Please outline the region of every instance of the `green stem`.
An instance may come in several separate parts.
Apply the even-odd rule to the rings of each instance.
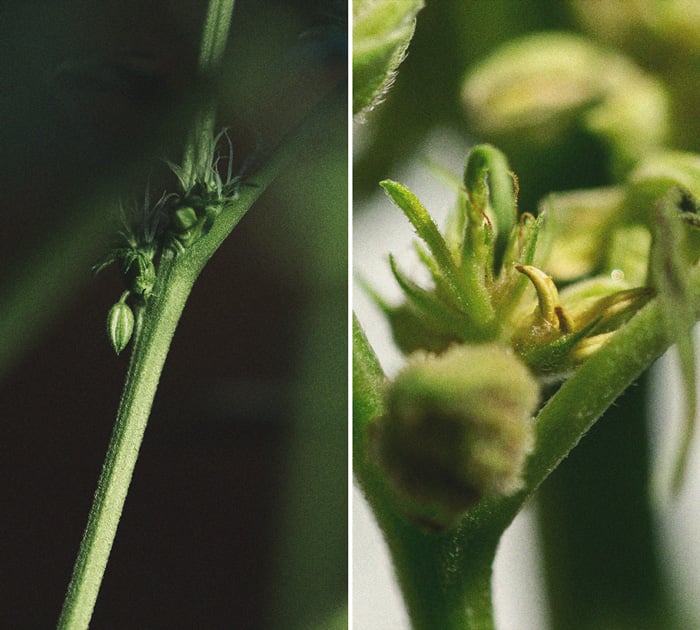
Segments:
[[[430,630],[437,628],[448,630],[493,630],[494,626],[491,587],[492,565],[498,539],[483,539],[476,536],[467,541],[463,540],[459,532],[445,535],[430,534],[412,527],[395,530],[399,534],[390,545],[399,582],[407,604],[413,630]],[[470,557],[468,571],[458,573],[458,559],[461,554],[466,554]]]
[[[58,626],[60,628],[87,628],[91,617],[129,486],[164,362],[178,321],[194,279],[180,273],[173,257],[161,261],[157,282],[143,318],[143,325],[136,339],[115,425],[96,493]]]
[[[210,166],[211,148],[216,116],[215,100],[206,98],[195,116],[184,153],[182,167],[187,178],[185,187],[190,187],[197,181],[204,181]],[[210,0],[203,30],[198,63],[199,73],[206,79],[211,79],[210,75],[219,68],[224,54],[235,0]]]
[[[325,100],[317,104],[295,130],[282,140],[255,175],[253,185],[242,187],[235,199],[225,206],[208,233],[179,255],[165,250],[160,259],[153,293],[141,315],[125,385],[108,451],[58,626],[62,629],[86,629],[90,620],[121,514],[164,362],[176,327],[194,282],[207,262],[257,199],[289,163],[319,143],[334,120],[332,113],[338,102],[338,94],[332,91]],[[234,0],[212,0],[209,5],[200,58],[204,71],[208,71],[221,59]],[[210,159],[214,108],[206,107],[198,115],[196,132],[190,136],[185,153],[186,175],[195,178],[202,170],[198,164],[204,154]],[[207,162],[204,172],[211,166]]]
[[[405,518],[395,501],[395,497],[382,472],[368,459],[370,422],[383,414],[383,391],[385,379],[382,369],[358,321],[354,318],[353,327],[353,466],[358,480],[383,532],[390,550],[397,576],[414,630],[491,630],[493,626],[491,599],[491,579],[492,563],[499,537],[494,530],[473,528],[466,520],[457,530],[438,534],[427,532]]]

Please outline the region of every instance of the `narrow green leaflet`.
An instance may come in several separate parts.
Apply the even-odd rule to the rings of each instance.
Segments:
[[[357,446],[358,438],[364,431],[368,423],[383,411],[383,390],[386,378],[382,369],[376,357],[356,316],[353,315],[353,429],[354,435],[353,442]],[[363,463],[356,460],[356,466]]]
[[[435,297],[432,293],[424,289],[409,279],[399,270],[393,257],[390,255],[390,264],[392,273],[397,282],[407,296],[431,325],[439,331],[445,333],[450,333],[457,336],[464,325],[458,313],[449,310],[448,306]]]
[[[416,230],[417,234],[427,245],[442,273],[454,305],[468,317],[476,315],[474,324],[478,325],[490,321],[493,317],[493,310],[486,296],[480,296],[477,291],[470,291],[461,272],[458,268],[448,246],[433,219],[415,195],[406,187],[396,182],[389,180],[385,180],[380,183],[395,204],[402,210]]]
[[[515,202],[514,178],[504,154],[493,146],[486,144],[476,146],[470,153],[465,167],[464,180],[471,201],[481,212],[488,212],[495,223],[496,238],[495,255],[497,268],[499,267],[513,227],[517,217]]]

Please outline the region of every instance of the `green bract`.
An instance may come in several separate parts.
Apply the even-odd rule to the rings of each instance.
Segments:
[[[570,281],[596,273],[605,267],[605,247],[601,248],[601,243],[605,243],[611,236],[613,227],[619,221],[625,198],[625,190],[621,187],[582,190],[550,194],[541,205],[546,214],[548,224],[547,235],[549,242],[541,244],[547,251],[547,270],[557,281]],[[645,263],[648,252],[648,239],[644,253]],[[646,275],[646,263],[642,272]]]
[[[173,228],[179,232],[184,232],[192,228],[197,223],[197,215],[194,209],[186,205],[175,210],[173,214]]]
[[[634,219],[650,224],[656,203],[673,187],[678,187],[688,191],[694,198],[700,198],[700,155],[686,152],[665,151],[655,153],[646,157],[634,170],[629,177],[626,206]]]
[[[151,295],[156,278],[156,272],[154,263],[152,257],[146,252],[140,251],[128,267],[123,270],[129,287],[134,294],[146,298]]]
[[[220,214],[224,206],[235,200],[243,183],[242,175],[233,175],[233,145],[225,129],[218,134],[210,138],[206,150],[206,159],[198,170],[194,179],[186,174],[182,166],[167,162],[170,168],[179,181],[180,190],[167,197],[174,199],[168,214],[170,219],[164,238],[164,246],[177,254],[181,254],[209,232],[215,220]],[[222,157],[217,155],[217,146],[222,137],[228,142],[227,170],[224,178],[219,174],[218,165]]]

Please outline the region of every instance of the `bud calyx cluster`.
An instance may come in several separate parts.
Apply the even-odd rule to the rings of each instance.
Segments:
[[[240,187],[244,184],[242,174],[233,175],[233,148],[225,129],[210,140],[205,156],[205,165],[188,174],[182,167],[168,162],[169,167],[178,180],[177,192],[165,193],[151,206],[147,189],[141,216],[127,221],[125,210],[121,208],[124,229],[120,234],[121,242],[93,269],[97,272],[116,262],[126,285],[126,290],[109,312],[107,324],[108,336],[113,347],[118,354],[126,347],[141,319],[133,313],[144,308],[154,291],[160,259],[166,251],[175,256],[182,255],[200,239],[207,235],[225,207],[237,198]],[[218,156],[216,146],[223,137],[228,143],[228,157]],[[226,158],[227,172],[222,176],[219,172],[219,162]]]
[[[397,307],[376,299],[389,320],[396,343],[408,357],[407,367],[386,387],[385,414],[371,425],[374,458],[404,503],[410,518],[432,529],[444,529],[484,497],[509,496],[522,488],[528,455],[535,446],[533,422],[541,385],[569,377],[579,365],[598,352],[655,295],[661,302],[691,304],[688,290],[672,296],[687,284],[687,273],[700,254],[697,193],[685,181],[697,181],[695,160],[681,156],[656,157],[633,172],[626,188],[553,195],[537,217],[516,211],[517,182],[501,152],[489,145],[479,145],[470,152],[455,215],[444,234],[411,190],[391,180],[380,183],[392,200],[404,212],[422,241],[415,247],[433,282],[428,289],[408,278],[390,257],[391,271],[406,297]],[[557,254],[566,250],[566,242],[575,243],[583,257],[557,260]],[[690,312],[676,338],[693,324],[695,312]],[[592,210],[577,223],[577,204]],[[558,203],[572,220],[556,220]],[[669,164],[681,174],[679,182],[667,173]],[[609,235],[596,247],[589,239]],[[556,284],[557,275],[566,281],[564,288]],[[640,208],[635,216],[629,209],[632,204]]]

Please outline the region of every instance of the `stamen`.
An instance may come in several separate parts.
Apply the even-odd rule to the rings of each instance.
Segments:
[[[561,320],[557,312],[557,307],[560,307],[558,291],[551,277],[536,267],[529,265],[516,265],[516,270],[525,275],[529,278],[533,285],[537,294],[539,307],[540,312],[545,321],[556,327],[561,327]]]

